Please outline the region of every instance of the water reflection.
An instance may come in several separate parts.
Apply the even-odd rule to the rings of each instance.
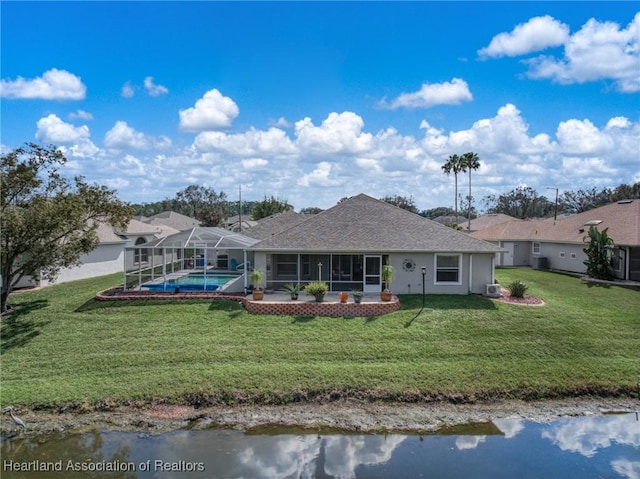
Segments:
[[[563,477],[563,479],[596,477],[640,479],[640,423],[633,414],[627,415],[561,419],[547,424],[532,423],[521,419],[498,420],[491,424],[469,429],[453,428],[438,434],[424,436],[395,434],[383,435],[367,435],[324,433],[305,434],[298,431],[274,435],[224,430],[193,430],[155,435],[126,432],[90,432],[33,438],[26,435],[2,438],[2,477],[38,479],[57,478],[216,478],[386,478],[390,477],[511,478]],[[12,464],[46,464],[63,463],[63,471],[22,471],[7,469],[7,461]],[[133,465],[135,471],[107,471],[105,464]],[[68,464],[91,464],[95,469],[86,471],[68,470]],[[102,463],[103,471],[94,470]]]

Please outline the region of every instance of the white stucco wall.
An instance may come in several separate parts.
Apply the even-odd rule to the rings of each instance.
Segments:
[[[56,284],[81,279],[105,275],[123,271],[124,261],[124,242],[117,244],[101,244],[91,252],[81,257],[81,265],[76,267],[62,269],[59,275],[55,282]],[[51,283],[43,279],[40,285],[45,286]]]

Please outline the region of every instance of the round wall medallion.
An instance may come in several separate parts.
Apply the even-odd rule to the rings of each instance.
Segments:
[[[402,266],[405,271],[409,271],[410,272],[415,270],[415,265],[416,267],[415,261],[412,259],[405,259],[403,262]]]

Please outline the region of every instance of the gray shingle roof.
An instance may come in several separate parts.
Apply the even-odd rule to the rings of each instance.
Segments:
[[[305,215],[299,214],[291,210],[279,213],[260,219],[255,225],[243,230],[243,234],[260,240],[269,238],[274,235],[299,223],[307,219],[310,215]]]
[[[200,225],[200,221],[190,217],[171,211],[165,211],[147,218],[146,223],[153,225],[165,225],[180,231],[189,230]]]
[[[249,249],[266,251],[283,250],[291,251],[354,252],[479,252],[492,253],[502,251],[499,247],[457,231],[385,202],[360,194],[316,215],[311,215],[303,221],[260,241]]]

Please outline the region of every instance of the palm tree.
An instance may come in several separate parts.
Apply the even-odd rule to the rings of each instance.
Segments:
[[[453,172],[455,180],[455,221],[457,224],[458,212],[458,197],[457,176],[458,174],[466,171],[466,166],[463,161],[463,158],[455,154],[450,155],[446,163],[442,167],[443,171],[448,175]]]
[[[472,152],[468,152],[463,154],[461,158],[461,162],[463,165],[463,171],[468,168],[469,175],[469,179],[468,186],[469,184],[468,205],[468,226],[467,228],[470,232],[471,210],[472,199],[471,192],[471,170],[477,170],[480,166],[479,158],[477,154]]]

